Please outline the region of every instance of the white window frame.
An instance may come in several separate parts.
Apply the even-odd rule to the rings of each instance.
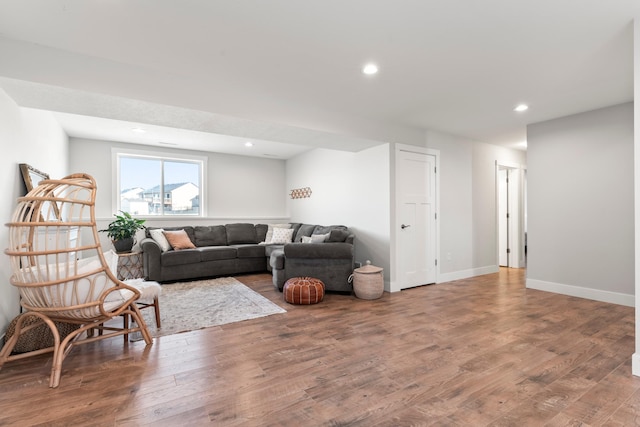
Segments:
[[[115,212],[119,212],[121,208],[120,199],[121,190],[120,179],[120,157],[138,157],[142,158],[169,161],[183,161],[196,163],[200,163],[200,176],[198,185],[200,189],[200,210],[198,215],[182,215],[176,214],[168,215],[164,214],[160,215],[136,215],[136,217],[149,219],[190,218],[195,218],[206,217],[207,211],[206,206],[206,202],[207,165],[208,157],[202,156],[166,152],[139,150],[116,147],[112,147],[112,167],[113,187],[115,190],[112,196],[112,204]]]

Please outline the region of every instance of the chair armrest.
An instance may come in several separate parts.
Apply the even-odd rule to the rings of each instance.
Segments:
[[[347,243],[337,242],[330,242],[328,243],[291,243],[284,246],[285,258],[325,259],[353,259],[353,245]]]

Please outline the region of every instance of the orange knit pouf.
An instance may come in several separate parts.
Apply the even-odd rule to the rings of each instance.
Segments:
[[[323,300],[325,289],[324,283],[319,279],[308,277],[296,277],[286,281],[283,288],[284,299],[287,303],[306,305],[319,303]]]

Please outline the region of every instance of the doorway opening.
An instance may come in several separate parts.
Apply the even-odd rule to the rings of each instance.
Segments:
[[[500,267],[519,268],[526,268],[526,171],[521,165],[500,163],[496,162],[497,223],[497,263]]]

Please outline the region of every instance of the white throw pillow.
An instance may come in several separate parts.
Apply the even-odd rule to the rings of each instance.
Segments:
[[[284,229],[288,229],[290,228],[290,224],[268,224],[268,228],[264,243],[268,244],[272,243],[273,233],[274,229],[279,228]]]
[[[171,246],[166,238],[164,234],[164,230],[162,229],[150,229],[149,232],[152,238],[160,247],[162,252],[164,252],[168,251],[171,247]]]
[[[312,238],[309,236],[302,236],[301,238],[301,242],[304,243],[312,243]]]
[[[329,233],[325,234],[315,234],[311,236],[311,243],[320,243],[325,242],[329,235]]]
[[[289,228],[290,229],[278,228],[274,228],[272,238],[270,243],[275,244],[283,244],[290,243],[292,240],[294,230]]]

